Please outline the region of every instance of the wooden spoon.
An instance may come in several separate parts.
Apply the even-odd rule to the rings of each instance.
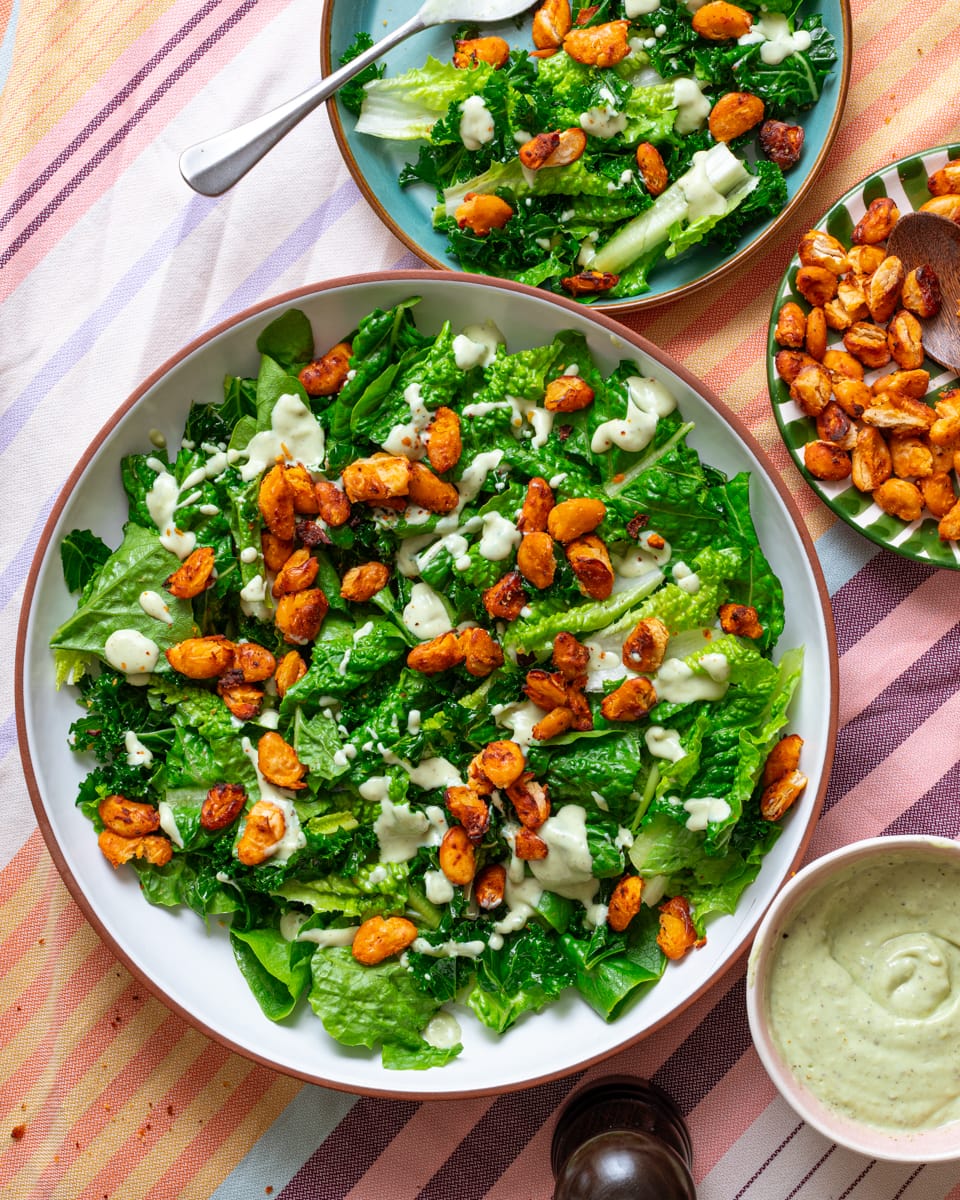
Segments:
[[[929,264],[938,275],[943,299],[938,313],[922,322],[923,347],[928,357],[960,375],[960,235],[960,226],[947,218],[929,212],[919,211],[906,214],[898,220],[887,242],[888,253],[900,259],[907,273],[918,266]]]

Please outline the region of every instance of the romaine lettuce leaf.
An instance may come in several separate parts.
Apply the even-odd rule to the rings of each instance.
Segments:
[[[197,633],[189,601],[179,600],[163,590],[164,580],[179,567],[179,559],[161,544],[156,530],[130,523],[125,526],[123,542],[103,565],[75,613],[64,622],[51,638],[51,645],[56,649],[79,651],[104,658],[106,640],[119,628],[134,630],[153,641],[162,651]],[[149,616],[140,605],[139,598],[144,590],[154,590],[166,597],[172,622],[159,621]],[[158,666],[162,669],[167,665],[161,656]]]
[[[410,973],[396,960],[388,960],[371,967],[357,963],[348,948],[319,948],[312,957],[312,984],[308,996],[309,1002],[330,1035],[346,1046],[384,1047],[384,1066],[400,1068],[416,1065],[419,1059],[427,1066],[448,1060],[459,1048],[439,1053],[425,1042],[421,1034],[439,1007],[434,999],[417,988]]]
[[[313,949],[310,943],[285,940],[273,927],[247,930],[233,929],[230,935],[231,943],[238,966],[265,1015],[273,1021],[282,1020],[291,1014],[298,1000],[307,988],[311,978],[310,965]]]
[[[428,137],[434,124],[451,106],[482,90],[493,69],[489,64],[481,63],[469,70],[458,69],[451,63],[442,63],[429,56],[423,68],[414,68],[398,76],[371,81],[366,87],[355,132],[389,140],[409,140]]]

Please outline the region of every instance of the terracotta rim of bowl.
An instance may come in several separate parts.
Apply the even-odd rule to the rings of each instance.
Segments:
[[[123,416],[176,365],[222,333],[264,311],[320,293],[363,285],[404,281],[416,284],[482,287],[512,292],[584,317],[667,368],[707,402],[747,446],[783,502],[803,544],[820,601],[829,658],[830,714],[821,781],[798,849],[784,876],[788,877],[805,853],[822,809],[834,755],[838,722],[838,655],[829,594],[816,551],[799,508],[773,464],[742,420],[728,409],[712,391],[681,364],[643,337],[599,312],[515,282],[454,272],[441,274],[427,269],[380,272],[330,280],[293,289],[252,305],[201,334],[153,371],[112,415],[79,458],[57,499],[42,530],[26,582],[17,631],[14,690],[18,743],[28,792],[43,839],[70,893],[94,929],[131,974],[192,1027],[244,1057],[298,1079],[354,1094],[407,1099],[425,1099],[419,1090],[353,1086],[280,1064],[216,1031],[165,993],[162,984],[150,978],[116,943],[68,867],[52,829],[34,771],[24,703],[24,682],[28,628],[35,589],[54,529],[72,493],[96,452]],[[581,1072],[649,1036],[687,1009],[742,957],[760,923],[762,914],[742,933],[737,947],[720,967],[678,1006],[652,1025],[587,1060],[517,1083],[430,1094],[429,1099],[462,1099],[524,1089]]]
[[[955,860],[960,872],[960,842],[935,834],[878,835],[843,845],[810,862],[784,884],[768,908],[758,928],[749,957],[746,981],[746,1004],[751,1036],[761,1064],[782,1098],[800,1118],[825,1137],[854,1152],[885,1161],[905,1163],[949,1162],[960,1159],[960,1139],[953,1148],[940,1153],[923,1144],[946,1127],[960,1128],[960,1120],[933,1129],[899,1134],[833,1113],[821,1100],[800,1081],[778,1052],[765,1013],[768,972],[773,953],[772,938],[791,917],[797,905],[815,895],[845,868],[878,855],[922,851],[924,856],[937,857],[938,850]]]
[[[777,235],[795,213],[820,175],[842,123],[852,67],[853,35],[850,0],[838,0],[843,30],[843,52],[838,68],[839,89],[836,108],[825,138],[805,180],[768,228],[743,249],[713,269],[684,284],[665,292],[594,305],[577,307],[605,313],[629,313],[682,299],[721,279],[741,266],[745,261]],[[441,272],[459,274],[461,270],[427,252],[387,211],[368,183],[356,160],[344,129],[335,97],[330,97],[326,105],[333,132],[342,157],[356,185],[379,219],[406,248],[422,261]],[[326,78],[332,71],[330,51],[331,26],[335,0],[324,0],[320,42],[322,75]],[[483,275],[471,276],[486,279]]]

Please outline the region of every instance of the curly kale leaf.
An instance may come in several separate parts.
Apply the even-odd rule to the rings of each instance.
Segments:
[[[382,77],[386,69],[384,65],[371,64],[340,88],[338,93],[341,102],[353,115],[359,115],[364,97],[364,86],[371,81]],[[340,66],[353,60],[374,44],[371,35],[365,31],[358,31],[353,42],[340,57]]]
[[[83,592],[91,581],[99,574],[100,570],[111,554],[109,547],[97,536],[89,530],[76,530],[64,537],[60,547],[61,560],[66,586],[70,592]]]

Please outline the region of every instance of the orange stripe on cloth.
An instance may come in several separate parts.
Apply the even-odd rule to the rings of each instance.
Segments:
[[[147,9],[154,22],[159,14],[150,6],[150,0],[141,0],[141,6],[126,13],[123,21],[103,30],[103,37],[87,40],[76,54],[69,51],[75,26],[69,22],[62,25],[48,37],[37,32],[35,47],[26,46],[23,51],[26,58],[33,63],[36,57],[36,73],[31,79],[30,95],[34,101],[24,114],[23,135],[29,139],[31,130],[39,123],[45,130],[47,115],[64,89],[71,93],[78,87],[85,92],[84,81],[96,66],[95,79],[124,49],[123,32],[129,26],[136,27],[136,19]]]
[[[179,1186],[185,1196],[209,1195],[224,1179],[232,1167],[271,1126],[303,1086],[300,1082],[258,1065],[253,1066],[237,1056],[231,1056],[219,1078],[210,1082],[205,1094],[198,1096],[185,1121],[187,1132],[199,1125],[200,1129],[173,1161],[169,1160],[169,1146],[164,1146],[158,1160],[166,1165],[164,1173],[143,1178],[143,1190],[135,1193],[139,1200],[168,1200]],[[234,1087],[231,1079],[242,1066],[247,1072]],[[77,1200],[100,1200],[95,1193]],[[139,1182],[132,1175],[128,1183]],[[212,1116],[203,1117],[215,1109]]]
[[[176,0],[150,0],[139,6],[117,5],[111,0],[87,0],[82,6],[57,0],[35,0],[21,8],[11,69],[0,99],[0,146],[5,147],[0,176],[5,176],[12,167],[52,126],[56,124],[124,51],[170,7]]]
[[[44,923],[42,935],[37,936],[36,910],[26,917],[20,929],[28,936],[8,939],[13,945],[9,948],[5,947],[0,962],[12,964],[4,976],[4,998],[10,1001],[0,1017],[0,1048],[6,1050],[15,1034],[20,1037],[28,1030],[26,1024],[17,1030],[15,1022],[22,1013],[37,1013],[50,1008],[50,995],[56,988],[56,977],[62,974],[61,959],[65,947],[69,947],[79,931],[86,942],[86,924],[78,908],[69,901],[62,889],[58,889],[58,899],[62,906],[54,918],[52,912]],[[70,1009],[76,1002],[74,988],[65,1006]],[[54,878],[51,885],[56,888],[57,882]],[[17,949],[17,943],[22,943],[22,949]]]
[[[148,1015],[159,1019],[145,1022],[147,1027],[124,1038],[86,1078],[74,1082],[77,1056],[72,1055],[59,1073],[65,1094],[61,1098],[64,1111],[75,1119],[69,1124],[55,1119],[47,1128],[42,1154],[37,1154],[29,1180],[37,1197],[75,1197],[119,1153],[132,1128],[136,1130],[152,1117],[147,1103],[153,1096],[152,1075],[169,1053],[172,1057],[169,1078],[179,1078],[178,1090],[192,1096],[216,1069],[219,1057],[228,1053],[191,1030],[183,1037],[183,1023],[156,1003]],[[119,1178],[133,1165],[129,1161]]]
[[[0,872],[0,906],[7,904],[23,884],[24,880],[37,868],[39,863],[51,864],[42,836],[36,827],[33,831],[14,856]],[[0,916],[6,917],[6,913],[0,908]]]
[[[198,1195],[213,1191],[234,1162],[267,1130],[303,1085],[255,1065],[212,1042],[173,1015],[122,968],[73,904],[35,833],[0,878],[7,906],[24,914],[23,927],[32,933],[32,948],[15,931],[6,947],[14,966],[5,980],[4,994],[12,999],[2,1021],[4,1083],[0,1089],[0,1109],[9,1127],[25,1124],[25,1138],[0,1144],[0,1175],[18,1195],[54,1200],[77,1200],[81,1194],[95,1200],[104,1194],[165,1200],[196,1178]]]

